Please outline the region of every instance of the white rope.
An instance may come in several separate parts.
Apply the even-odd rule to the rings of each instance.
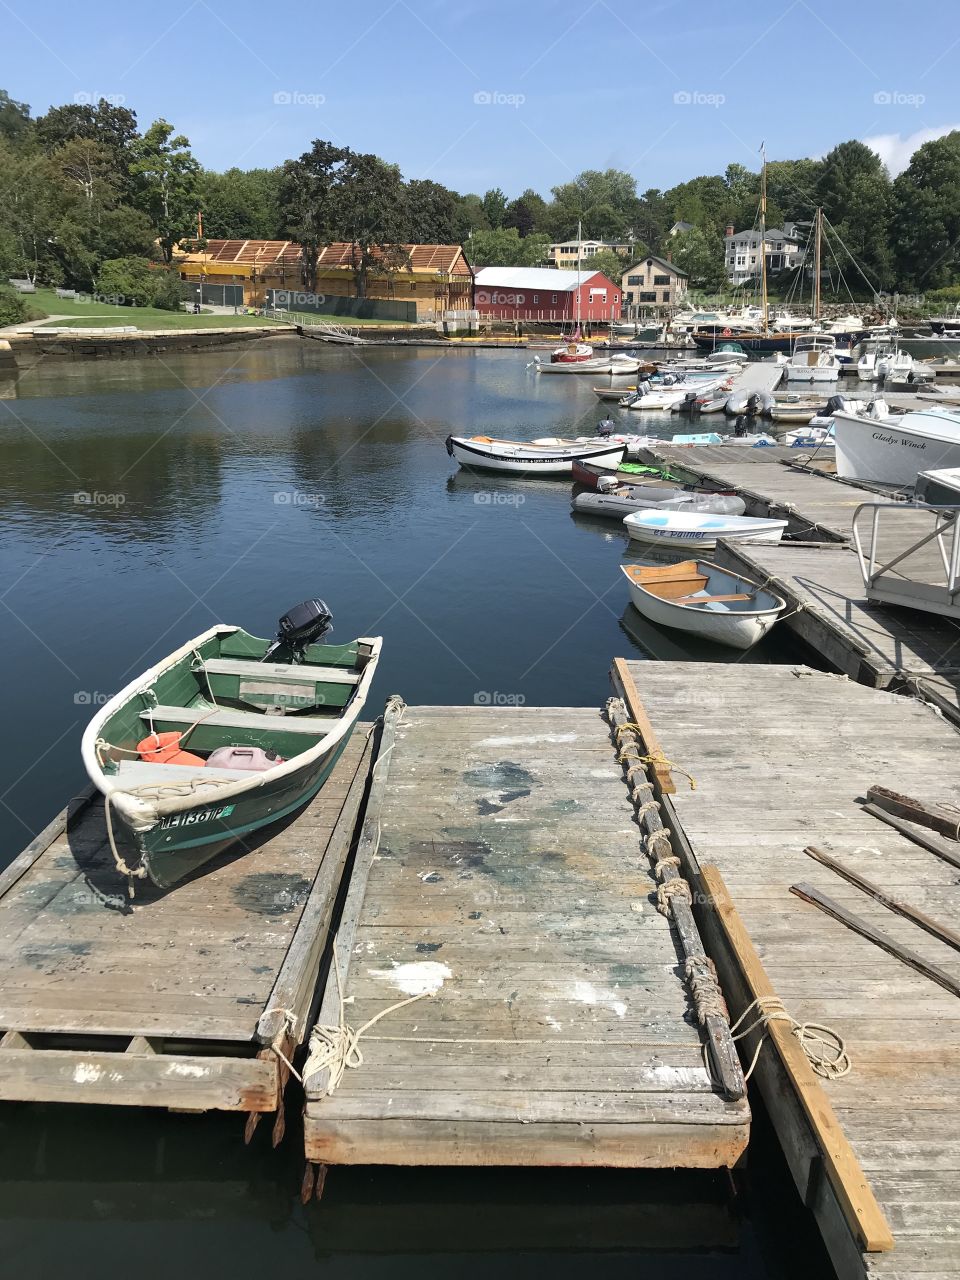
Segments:
[[[302,1080],[326,1069],[330,1072],[325,1094],[332,1095],[341,1082],[347,1068],[358,1069],[364,1061],[359,1045],[360,1040],[371,1027],[391,1013],[436,993],[432,991],[425,991],[395,1003],[380,1012],[356,1030],[346,1022],[345,1000],[337,951],[337,942],[334,938],[333,961],[337,986],[339,1013],[338,1021],[336,1025],[318,1024],[311,1031],[309,1052],[304,1068]]]
[[[754,1070],[767,1035],[766,1028],[775,1021],[788,1023],[815,1072],[824,1078],[835,1079],[847,1075],[852,1068],[852,1061],[842,1037],[833,1029],[817,1023],[800,1023],[789,1014],[778,996],[756,998],[730,1027],[733,1042],[743,1039],[760,1026],[764,1028],[744,1079],[749,1079]],[[738,1033],[740,1026],[755,1009],[759,1015]]]

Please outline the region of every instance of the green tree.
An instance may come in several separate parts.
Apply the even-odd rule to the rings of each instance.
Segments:
[[[483,209],[489,226],[493,229],[498,229],[504,226],[507,208],[507,201],[504,192],[499,188],[493,188],[484,194],[482,202]]]
[[[31,127],[30,109],[27,104],[12,99],[7,91],[0,89],[0,137],[16,142],[25,137]]]
[[[301,264],[303,282],[306,289],[316,291],[319,250],[337,240],[335,203],[337,186],[350,153],[348,149],[320,140],[315,140],[310,151],[302,154],[298,160],[286,162],[283,169],[278,199],[282,225],[288,234],[302,246]]]
[[[636,226],[640,213],[640,202],[637,197],[635,177],[623,171],[608,169],[604,171],[585,170],[572,181],[552,188],[553,200],[548,210],[548,227],[555,239],[567,239],[575,235],[580,222],[585,238],[611,238],[623,235]]]
[[[428,180],[410,180],[406,187],[408,225],[406,235],[413,244],[443,244],[456,243],[457,196],[441,184]]]
[[[169,264],[172,260],[174,245],[193,229],[198,208],[200,167],[190,150],[189,140],[183,134],[174,134],[173,126],[161,118],[154,122],[142,137],[136,140],[131,171],[135,181],[137,205],[149,216],[157,232],[157,238],[165,262]]]
[[[244,170],[232,168],[222,173],[202,169],[198,179],[200,207],[203,213],[204,234],[206,238],[243,239],[273,239],[278,236],[281,222],[279,195],[283,172],[281,168]]]
[[[823,160],[816,194],[826,217],[845,248],[877,288],[884,288],[892,283],[892,266],[888,240],[892,195],[891,184],[879,156],[859,141],[847,141],[835,147]],[[861,277],[851,266],[842,252],[838,251],[839,264],[850,284],[862,284]],[[829,269],[834,261],[832,252],[824,260],[824,268]]]
[[[138,139],[137,120],[135,113],[123,106],[114,104],[102,98],[96,104],[76,103],[51,108],[47,113],[37,119],[35,130],[38,143],[49,155],[65,145],[81,141],[100,146],[110,158],[113,185],[123,192],[126,199],[133,199],[134,185],[131,169],[135,156],[135,145]]]
[[[388,275],[397,270],[405,257],[401,245],[405,242],[408,222],[407,195],[398,166],[388,164],[375,155],[349,152],[334,191],[334,226],[338,238],[351,244],[351,261],[357,298],[366,298],[369,276]]]
[[[676,234],[671,240],[674,265],[688,275],[690,285],[710,290],[722,288],[726,279],[724,263],[724,245],[719,233],[712,227],[695,227],[691,231]]]
[[[454,242],[464,244],[472,234],[479,231],[486,231],[492,229],[486,215],[481,197],[473,193],[455,197],[454,234]]]
[[[475,268],[490,266],[545,266],[549,239],[545,234],[532,234],[522,238],[515,227],[477,231],[467,240],[466,251],[469,262]]]
[[[547,203],[537,192],[529,188],[507,206],[503,226],[516,228],[521,238],[525,237],[536,231],[544,231],[547,218]]]
[[[582,268],[584,272],[600,272],[613,282],[619,285],[624,271],[629,261],[611,250],[604,249],[582,260]]]
[[[946,287],[960,280],[960,132],[954,131],[941,138],[925,143],[914,153],[908,166],[893,182],[892,248],[895,256],[898,285],[902,291],[922,291]]]

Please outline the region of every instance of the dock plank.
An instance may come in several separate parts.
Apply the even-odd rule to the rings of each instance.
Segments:
[[[326,1095],[326,1074],[306,1078],[305,1142],[308,1159],[319,1163],[570,1164],[713,1167],[733,1164],[743,1149],[750,1121],[747,1103],[720,1098],[704,1067],[702,1043],[671,924],[653,906],[655,891],[608,726],[596,709],[407,708],[398,725],[383,792],[378,849],[344,907],[342,971],[349,1023],[356,1027],[414,992],[426,975],[437,985],[434,994],[388,1014],[362,1038],[363,1063]],[[322,1003],[325,1018],[339,1005],[333,974]]]
[[[131,904],[106,842],[102,804],[94,801],[56,819],[13,866],[17,869],[0,883],[0,1031],[16,1032],[31,1048],[0,1053],[0,1099],[263,1111],[276,1109],[279,1086],[277,1059],[259,1057],[258,1019],[281,1002],[302,1024],[312,995],[327,916],[337,892],[371,761],[370,725],[357,728],[319,796],[293,819],[263,834],[247,851],[225,852],[171,891],[141,885]],[[160,1053],[141,1058],[122,1049],[138,1035],[161,1045]],[[193,1056],[178,1064],[185,1043]]]
[[[816,843],[893,895],[948,914],[958,906],[956,869],[862,812],[859,801],[874,782],[931,800],[960,802],[956,729],[921,702],[806,669],[774,666],[629,663],[667,755],[696,776],[696,791],[682,790],[664,801],[681,830],[683,855],[692,874],[706,862],[717,864],[776,989],[794,1018],[828,1023],[844,1036],[854,1064],[850,1076],[822,1082],[894,1232],[895,1248],[890,1253],[861,1255],[819,1186],[786,1095],[762,1053],[757,1076],[798,1186],[813,1206],[840,1276],[960,1275],[960,1242],[952,1225],[960,1135],[960,1077],[956,1070],[960,1000],[788,892],[791,883],[807,880],[954,975],[960,975],[957,952],[857,890],[803,853],[806,844]],[[709,701],[693,707],[676,694],[694,684]],[[791,727],[790,735],[763,732],[772,720]],[[710,939],[709,908],[705,905],[700,923]]]

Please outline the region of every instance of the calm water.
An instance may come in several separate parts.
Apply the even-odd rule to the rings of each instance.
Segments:
[[[335,613],[335,640],[382,633],[386,641],[372,706],[396,690],[412,703],[466,704],[507,698],[534,704],[598,705],[606,696],[610,656],[719,658],[648,626],[630,609],[619,565],[628,544],[617,524],[572,517],[569,484],[464,476],[442,447],[449,431],[527,436],[591,432],[602,413],[587,378],[536,378],[524,352],[351,351],[283,341],[238,352],[97,364],[44,364],[0,384],[0,646],[6,669],[7,708],[0,801],[0,865],[5,865],[83,782],[78,743],[92,706],[185,639],[222,620],[271,636],[278,616],[305,596],[322,595]],[[739,1180],[736,1198],[725,1175],[694,1177],[575,1174],[448,1175],[336,1170],[322,1206],[300,1209],[296,1129],[279,1154],[263,1138],[243,1151],[236,1119],[151,1116],[8,1106],[0,1117],[0,1256],[16,1259],[20,1276],[114,1276],[148,1265],[164,1248],[211,1274],[249,1274],[279,1264],[291,1275],[418,1276],[454,1266],[460,1274],[575,1274],[586,1262],[614,1275],[711,1278],[830,1274],[803,1219],[783,1229],[800,1211],[761,1123],[753,1177]],[[787,1258],[769,1241],[798,1233],[806,1244]],[[753,659],[789,658],[781,638]],[[684,429],[675,417],[660,421],[665,432]],[[550,1252],[552,1242],[592,1255]]]

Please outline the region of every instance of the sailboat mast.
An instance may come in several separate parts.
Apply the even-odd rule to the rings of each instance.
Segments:
[[[762,143],[761,148],[762,165],[761,172],[760,218],[761,295],[761,303],[763,315],[763,331],[765,335],[769,332],[766,248],[766,230],[767,196],[765,147]]]
[[[576,301],[576,326],[579,331],[581,316],[581,300],[580,296],[581,282],[582,229],[582,220],[578,220],[577,243],[577,278]]]
[[[821,313],[821,263],[822,241],[822,222],[823,214],[822,207],[818,206],[816,210],[815,227],[814,281],[813,295],[814,299],[814,320],[819,321]]]

